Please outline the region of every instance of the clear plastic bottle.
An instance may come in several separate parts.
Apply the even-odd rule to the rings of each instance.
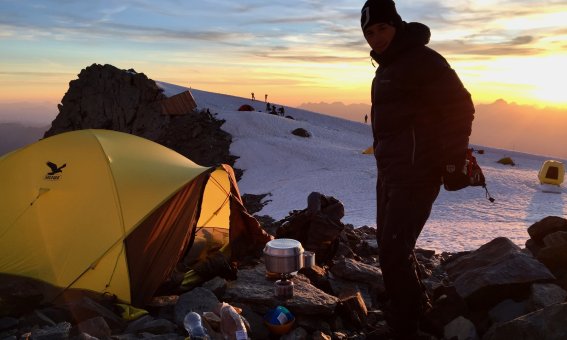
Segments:
[[[190,340],[210,340],[210,336],[209,336],[207,331],[202,322],[201,316],[195,312],[190,312],[185,315],[183,323],[185,328],[188,333]]]

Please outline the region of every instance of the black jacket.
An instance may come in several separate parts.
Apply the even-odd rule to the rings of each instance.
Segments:
[[[463,167],[474,113],[474,106],[469,93],[464,87],[456,73],[439,53],[425,46],[429,42],[430,32],[428,27],[419,23],[404,23],[398,30],[387,50],[381,55],[371,51],[371,56],[378,62],[379,66],[372,84],[372,108],[371,117],[374,140],[374,150],[380,179],[387,185],[413,185],[423,183],[441,183],[442,167],[448,162],[455,164],[459,169]]]

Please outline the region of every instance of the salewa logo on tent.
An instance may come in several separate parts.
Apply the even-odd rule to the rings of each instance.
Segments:
[[[46,174],[45,179],[52,180],[56,180],[60,179],[61,175],[57,175],[58,173],[62,173],[62,169],[66,167],[66,163],[58,167],[56,164],[48,161],[46,165],[52,170]]]

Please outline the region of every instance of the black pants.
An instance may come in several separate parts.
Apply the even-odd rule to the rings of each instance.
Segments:
[[[430,214],[432,206],[440,190],[440,184],[428,183],[405,187],[389,186],[379,178],[377,184],[377,240],[379,248],[379,260],[385,284],[386,292],[390,300],[390,309],[387,313],[387,320],[391,328],[400,336],[415,333],[419,326],[419,319],[424,309],[424,289],[417,272],[414,249],[417,240]]]

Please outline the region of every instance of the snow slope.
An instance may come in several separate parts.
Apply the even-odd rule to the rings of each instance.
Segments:
[[[373,143],[369,125],[285,106],[285,113],[295,119],[290,119],[265,113],[265,102],[192,89],[192,93],[200,109],[207,108],[220,119],[227,120],[221,128],[233,136],[230,153],[239,157],[234,166],[246,171],[238,184],[242,193],[257,194],[271,193],[265,199],[269,203],[257,214],[270,216],[277,220],[287,216],[290,211],[306,208],[308,194],[317,191],[341,200],[345,207],[345,216],[342,221],[356,227],[366,225],[375,227],[375,192],[376,168],[373,156],[360,153]],[[542,192],[537,179],[537,174],[546,157],[475,146],[475,149],[485,149],[485,154],[475,154],[486,176],[489,191],[496,200],[493,204],[486,199],[484,189],[477,187],[467,188],[457,192],[449,192],[442,190],[434,206],[431,216],[418,241],[418,246],[439,251],[458,251],[475,249],[498,236],[506,236],[523,248],[528,237],[527,229],[530,225],[547,216],[553,215],[566,217],[565,200],[567,190],[562,187],[559,194]],[[165,83],[159,83],[167,95],[173,95],[188,88]],[[303,128],[310,132],[311,138],[301,138],[290,133],[297,128]],[[506,156],[512,157],[517,166],[501,165],[495,161]],[[243,104],[250,104],[258,111],[240,112],[236,110]]]

